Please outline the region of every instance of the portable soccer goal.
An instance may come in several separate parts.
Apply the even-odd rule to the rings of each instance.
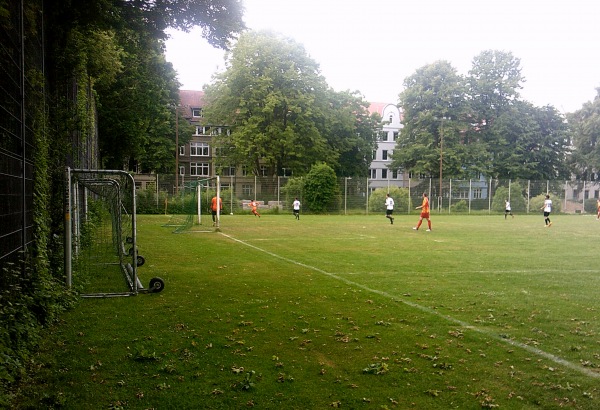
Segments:
[[[191,228],[195,225],[203,225],[203,212],[210,212],[211,201],[214,196],[220,201],[220,176],[188,181],[184,183],[178,188],[178,193],[172,200],[170,205],[171,217],[164,226],[174,228],[174,233],[181,233]],[[218,209],[214,226],[218,229],[220,225],[220,209]],[[212,214],[208,217],[212,224]]]
[[[160,292],[164,287],[163,279],[156,277],[151,279],[148,289],[143,287],[138,276],[138,267],[144,265],[145,259],[138,251],[136,223],[135,183],[132,175],[124,171],[112,170],[88,170],[66,168],[67,187],[65,202],[65,266],[67,286],[76,288],[83,297],[103,297],[136,295],[141,292]]]

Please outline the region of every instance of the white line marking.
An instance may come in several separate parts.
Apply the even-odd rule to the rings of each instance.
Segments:
[[[251,248],[292,264],[306,268],[325,275],[340,281],[344,283],[385,297],[422,311],[442,318],[452,323],[456,324],[512,346],[517,347],[536,355],[568,368],[575,370],[587,376],[595,378],[600,378],[600,374],[589,369],[570,362],[562,358],[523,343],[502,337],[458,319],[442,314],[437,311],[415,303],[402,299],[400,299],[386,292],[370,288],[366,286],[352,281],[310,265],[305,264],[282,256],[258,247],[224,233],[220,234],[234,241]]]

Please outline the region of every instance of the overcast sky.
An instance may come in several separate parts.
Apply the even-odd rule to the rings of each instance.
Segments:
[[[510,52],[521,61],[522,74],[526,77],[521,97],[537,106],[552,105],[562,112],[573,112],[596,96],[596,87],[600,87],[600,0],[326,0],[245,0],[245,23],[252,30],[270,29],[293,39],[304,46],[308,54],[318,63],[329,85],[337,91],[359,90],[368,101],[397,103],[404,79],[421,67],[439,60],[447,60],[463,75],[467,74],[476,55],[488,49]],[[199,30],[191,33],[171,32],[172,38],[167,41],[167,60],[172,62],[184,89],[201,90],[204,84],[210,83],[213,74],[224,67],[224,52],[210,47],[201,37]]]

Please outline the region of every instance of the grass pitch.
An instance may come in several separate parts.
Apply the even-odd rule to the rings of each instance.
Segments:
[[[145,286],[151,277],[159,276],[165,280],[164,292],[127,298],[82,300],[78,307],[64,316],[64,323],[50,333],[38,357],[39,370],[16,404],[20,409],[42,405],[74,409],[120,408],[151,409],[231,409],[235,408],[292,409],[340,408],[389,409],[569,408],[592,409],[600,407],[600,320],[597,307],[598,271],[596,265],[597,241],[600,224],[593,216],[552,215],[553,226],[545,229],[542,215],[492,216],[432,215],[433,232],[413,231],[418,215],[396,215],[393,226],[384,216],[320,216],[264,215],[261,219],[248,215],[222,216],[220,233],[205,224],[176,235],[163,226],[166,216],[139,216],[138,221],[138,246],[147,263],[138,270]]]

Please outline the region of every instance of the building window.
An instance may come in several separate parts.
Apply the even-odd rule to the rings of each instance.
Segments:
[[[197,135],[201,135],[202,130],[202,126],[195,126],[195,134],[193,135],[199,136]]]
[[[252,185],[248,184],[243,184],[242,187],[242,192],[244,196],[246,196],[251,197],[253,193],[253,189]]]
[[[180,156],[184,156],[185,154],[185,146],[180,146],[179,149],[179,154]]]
[[[183,175],[181,176],[185,175],[185,167],[183,166],[179,166],[179,175]]]
[[[396,131],[394,132],[393,133],[393,141],[397,141],[399,134],[399,133],[400,132]]]
[[[398,170],[393,170],[392,173],[392,179],[398,179]]]
[[[386,169],[382,169],[381,171],[382,179],[387,179],[388,175],[388,170]]]
[[[247,166],[243,166],[242,169],[242,176],[246,177],[247,175],[248,177],[248,170]]]
[[[377,175],[376,169],[370,169],[370,178],[372,179],[376,179]]]
[[[482,189],[480,188],[476,188],[472,190],[473,195],[473,199],[481,199],[482,197]]]
[[[209,170],[210,168],[209,163],[190,163],[190,175],[195,176],[209,176]]]
[[[260,165],[260,169],[259,171],[261,176],[266,177],[268,174],[268,169],[266,165]]]
[[[209,144],[204,142],[193,142],[191,143],[190,144],[190,155],[193,156],[208,156],[210,155],[209,150]]]
[[[235,176],[235,167],[222,167],[221,170],[221,176]]]
[[[202,109],[200,108],[192,108],[192,116],[195,117],[202,117]]]
[[[387,160],[388,158],[388,152],[387,150],[383,150],[382,153],[382,160]]]
[[[378,159],[377,158],[377,152],[375,149],[372,154],[373,161],[374,160]]]

